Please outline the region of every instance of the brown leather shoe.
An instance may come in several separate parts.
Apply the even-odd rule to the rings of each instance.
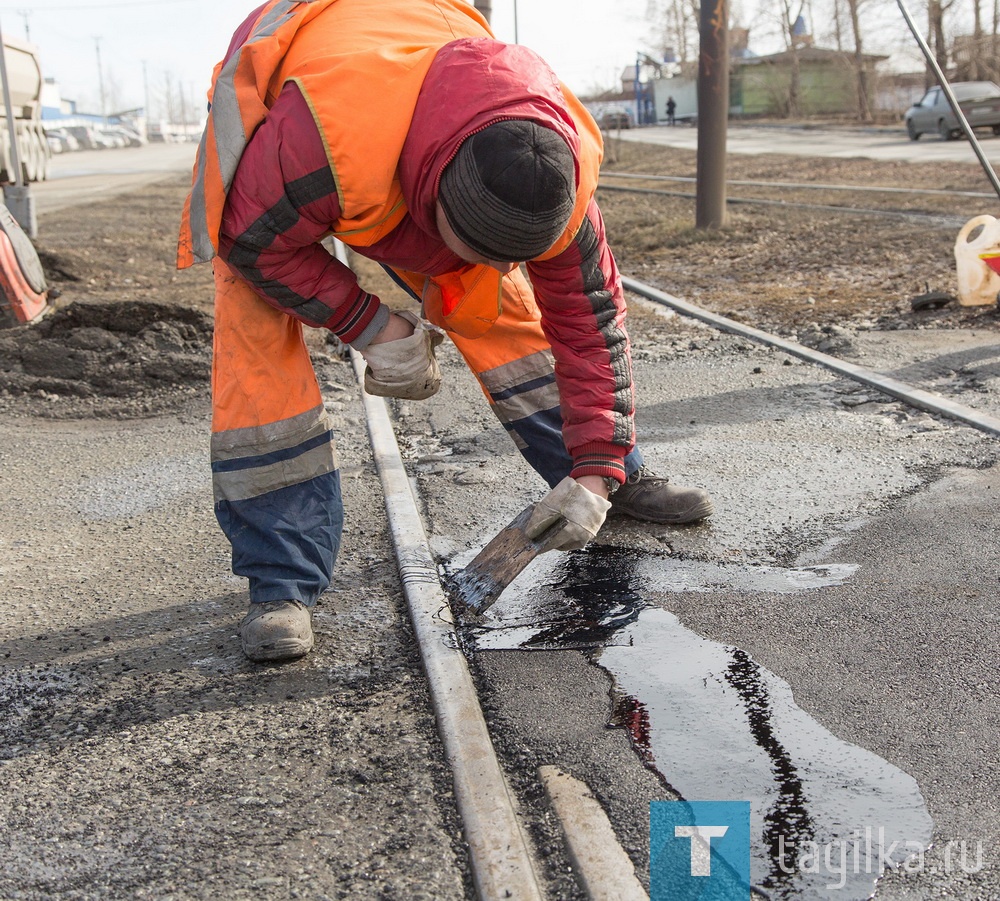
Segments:
[[[312,649],[314,642],[311,626],[311,609],[296,600],[280,600],[271,602],[251,603],[249,612],[240,623],[240,634],[243,651],[250,660],[261,662],[275,662],[302,657]]]
[[[613,510],[637,519],[664,524],[682,524],[700,521],[710,516],[714,511],[712,500],[707,492],[698,488],[677,486],[669,482],[668,478],[654,475],[644,467],[640,467],[610,497]]]

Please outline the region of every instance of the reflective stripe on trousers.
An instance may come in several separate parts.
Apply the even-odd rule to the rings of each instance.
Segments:
[[[214,262],[216,287],[212,393],[213,401],[211,456],[216,517],[232,546],[233,573],[248,578],[252,603],[293,598],[311,606],[330,581],[341,538],[344,515],[334,440],[299,322],[267,305],[218,258]]]

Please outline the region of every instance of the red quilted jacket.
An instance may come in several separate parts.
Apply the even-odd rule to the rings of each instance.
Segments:
[[[384,324],[387,312],[380,300],[360,287],[354,273],[331,256],[319,243],[333,232],[342,215],[337,183],[346,173],[332,175],[327,149],[333,133],[356,141],[356,166],[364,166],[370,134],[350,135],[351,121],[323,121],[323,135],[299,85],[288,81],[244,151],[227,195],[217,253],[247,280],[267,302],[311,326],[327,328],[360,350]],[[435,226],[434,209],[440,172],[469,133],[500,117],[532,118],[560,132],[580,159],[597,170],[592,148],[581,151],[581,139],[573,114],[582,109],[537,56],[524,48],[477,37],[447,43],[431,62],[413,109],[396,108],[390,91],[384,97],[384,116],[413,116],[395,170],[407,211],[397,225],[373,243],[353,249],[385,265],[427,275],[439,275],[465,266],[442,242]],[[542,316],[542,325],[554,353],[564,424],[564,439],[571,454],[601,448],[623,457],[634,444],[631,366],[620,275],[606,239],[603,221],[591,188],[578,201],[578,214],[551,257],[527,262],[527,270]],[[235,35],[230,52],[239,47],[256,18],[255,12]]]

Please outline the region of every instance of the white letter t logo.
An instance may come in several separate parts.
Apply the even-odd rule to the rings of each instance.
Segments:
[[[691,841],[691,862],[690,871],[692,876],[711,876],[710,838],[724,836],[728,830],[728,826],[675,826],[675,837],[689,837]]]

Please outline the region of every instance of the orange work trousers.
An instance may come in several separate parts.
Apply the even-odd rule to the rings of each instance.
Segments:
[[[213,404],[211,455],[216,517],[232,546],[232,572],[249,579],[251,603],[292,598],[310,606],[329,584],[340,544],[344,513],[334,438],[299,322],[268,305],[218,258],[214,261],[216,289],[212,392]],[[446,330],[482,388],[490,407],[527,461],[551,487],[568,475],[573,465],[562,439],[562,421],[550,347],[541,329],[540,314],[527,281],[519,270],[503,277],[496,320],[474,338],[452,330],[439,305],[424,303],[424,315]],[[424,279],[402,271],[387,270],[415,299],[421,299]],[[628,470],[637,468],[641,460],[636,449],[625,462]]]

